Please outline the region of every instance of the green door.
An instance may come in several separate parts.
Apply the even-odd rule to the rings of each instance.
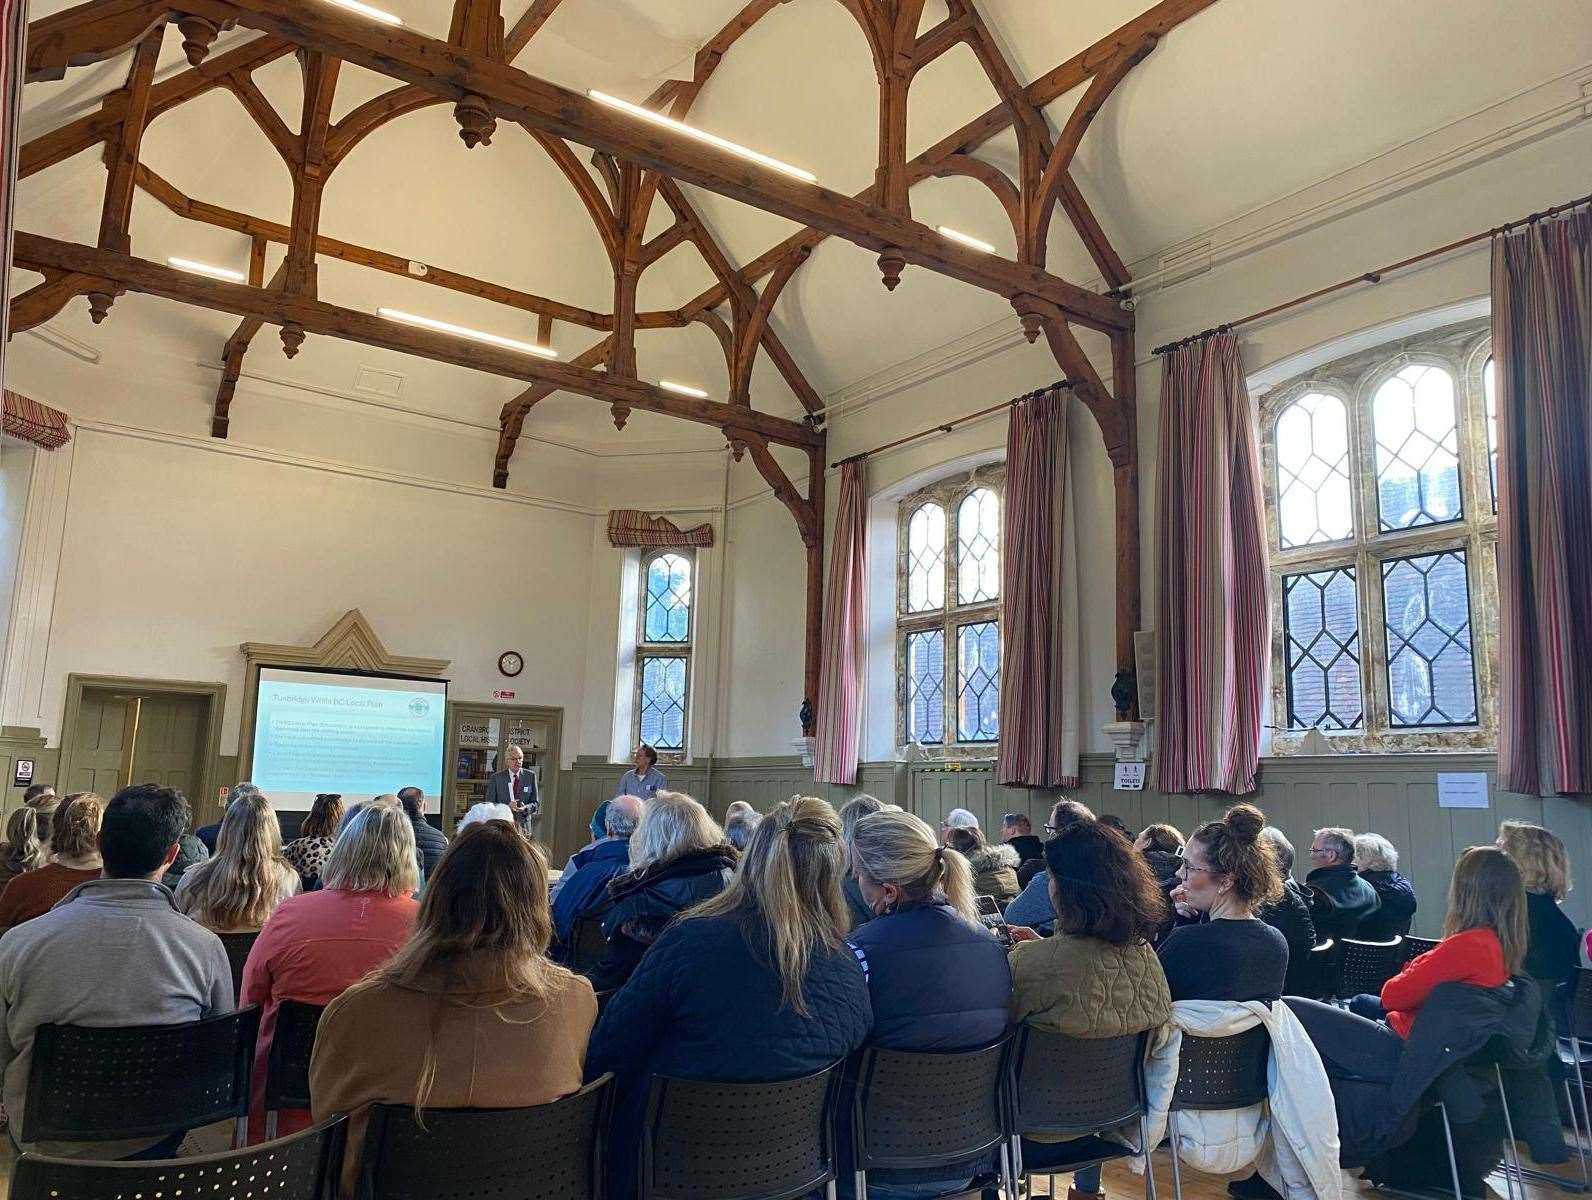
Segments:
[[[206,736],[207,702],[203,696],[130,692],[119,689],[84,689],[74,731],[70,773],[64,784],[67,791],[92,791],[107,798],[127,782],[153,782],[180,790],[197,802],[193,789],[200,784]]]

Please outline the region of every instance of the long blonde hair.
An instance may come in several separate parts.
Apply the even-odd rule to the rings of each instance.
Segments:
[[[1568,856],[1563,842],[1556,834],[1541,826],[1519,820],[1506,820],[1501,823],[1496,843],[1520,868],[1526,892],[1550,895],[1556,902],[1562,902],[1572,888]]]
[[[413,894],[420,882],[413,826],[396,799],[378,798],[346,809],[335,841],[320,874],[323,889],[379,892],[393,898]]]
[[[268,799],[258,791],[241,794],[228,805],[218,832],[214,856],[188,869],[179,888],[179,907],[209,929],[223,931],[243,931],[262,928],[279,904],[296,890],[297,875],[281,854],[281,829]]]
[[[1443,934],[1444,938],[1472,929],[1491,929],[1498,937],[1507,969],[1513,975],[1521,970],[1529,944],[1529,925],[1521,871],[1511,857],[1495,846],[1474,846],[1463,851],[1456,864],[1451,882]]]
[[[875,883],[896,885],[907,902],[925,902],[941,897],[964,918],[976,919],[972,870],[966,858],[958,850],[938,845],[932,828],[913,813],[882,811],[860,818],[851,835],[851,856],[855,869]]]
[[[5,864],[13,873],[22,873],[39,867],[44,862],[45,854],[43,845],[38,835],[38,815],[34,808],[24,805],[13,812],[7,822],[4,855]]]
[[[82,859],[98,856],[98,836],[103,816],[104,799],[95,792],[85,791],[68,794],[57,808],[52,820],[50,849],[53,856]]]
[[[841,887],[840,821],[831,805],[817,797],[796,797],[777,806],[762,818],[728,888],[682,915],[684,919],[727,916],[741,917],[743,933],[756,954],[765,938],[782,983],[782,1003],[804,1018],[807,1014],[802,982],[815,949],[840,951],[849,922]]]

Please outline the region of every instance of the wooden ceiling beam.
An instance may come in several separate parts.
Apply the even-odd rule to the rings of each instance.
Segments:
[[[509,465],[530,409],[559,389],[549,384],[534,384],[506,403],[500,412],[500,429],[498,445],[494,463],[493,486],[500,489],[507,488]],[[570,361],[570,365],[579,368],[594,368],[607,362],[613,335],[609,334]]]
[[[238,71],[228,76],[225,82],[227,88],[237,99],[276,151],[283,162],[291,168],[296,165],[298,158],[298,137],[287,126],[275,108],[254,83],[248,71]]]
[[[27,82],[59,80],[70,67],[87,65],[114,57],[134,47],[172,15],[170,0],[92,0],[29,23],[24,77]]]
[[[330,127],[330,115],[342,61],[324,52],[300,51],[303,74],[303,101],[300,131],[293,172],[293,202],[282,288],[285,296],[315,298],[317,291],[316,247],[324,189],[330,172],[324,155]],[[290,321],[281,326],[280,335],[286,357],[295,358],[307,331]]]
[[[10,336],[30,330],[52,319],[62,311],[71,300],[92,290],[109,286],[106,282],[89,275],[54,269],[45,269],[45,280],[11,299],[8,331]]]
[[[212,438],[227,439],[229,431],[230,409],[242,371],[245,356],[253,340],[265,323],[261,317],[250,316],[244,318],[223,348],[221,377],[213,402],[211,432]],[[269,290],[280,291],[285,280],[286,266],[285,262],[278,270],[269,285]]]
[[[147,34],[135,49],[125,88],[126,103],[120,128],[106,146],[107,177],[97,243],[102,248],[128,253],[131,247],[130,224],[135,187],[135,178],[142,141],[147,122],[153,77],[164,38],[165,26],[163,21]],[[95,290],[88,293],[91,320],[97,325],[104,320],[114,300],[114,292]]]

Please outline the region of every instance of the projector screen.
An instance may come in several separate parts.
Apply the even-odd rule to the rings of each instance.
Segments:
[[[364,799],[412,785],[424,789],[427,812],[439,812],[445,744],[446,681],[261,666],[256,695],[250,778],[278,807],[291,810],[310,809],[317,793],[341,793],[347,800]]]

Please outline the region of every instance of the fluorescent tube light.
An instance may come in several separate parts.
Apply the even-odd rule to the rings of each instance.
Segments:
[[[937,226],[937,231],[943,236],[951,240],[986,253],[995,253],[996,249],[993,245],[949,227],[943,226]]]
[[[169,265],[180,270],[230,282],[243,283],[247,281],[247,276],[242,272],[199,262],[179,257],[172,256],[167,259]]]
[[[589,98],[647,121],[732,153],[808,183],[817,183],[817,177],[813,173],[689,125],[642,106],[625,101],[595,89],[586,91]]]
[[[701,399],[709,399],[709,393],[701,389],[667,380],[660,380],[658,385],[661,389],[686,396]]]
[[[392,26],[399,26],[403,24],[402,20],[395,15],[361,2],[361,0],[330,0],[331,3],[381,23]]]
[[[378,309],[378,315],[387,319],[438,332],[447,333],[499,347],[551,359],[559,357],[557,351],[534,343],[517,340],[393,309],[383,307]]]

